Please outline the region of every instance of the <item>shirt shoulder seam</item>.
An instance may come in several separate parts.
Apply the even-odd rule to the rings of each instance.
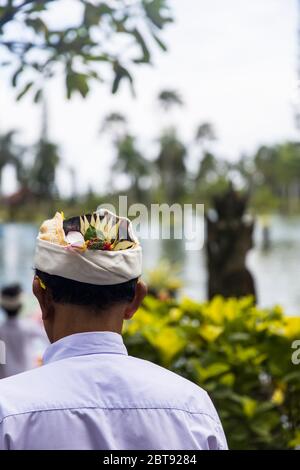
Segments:
[[[178,411],[186,413],[192,415],[201,415],[209,417],[212,420],[218,425],[221,425],[220,421],[215,418],[210,414],[202,410],[196,411],[188,410],[183,408],[175,407],[153,407],[155,406],[143,407],[139,406],[125,407],[118,406],[114,407],[88,406],[83,406],[79,407],[67,407],[47,408],[43,409],[31,410],[20,412],[8,414],[4,416],[0,420],[0,425],[4,423],[5,420],[11,417],[15,417],[28,414],[57,411],[67,411],[87,409],[108,410],[128,410],[151,410],[174,411]]]

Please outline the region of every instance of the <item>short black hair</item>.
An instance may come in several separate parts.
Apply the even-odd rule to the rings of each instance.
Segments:
[[[18,283],[14,283],[9,285],[5,286],[1,289],[1,297],[11,298],[11,300],[13,300],[22,293],[22,288],[20,284]],[[22,303],[20,301],[20,304],[13,308],[5,306],[6,305],[1,305],[2,308],[6,313],[8,317],[13,317],[17,316],[20,311],[22,307]]]
[[[59,276],[46,273],[37,269],[35,269],[36,274],[51,292],[53,300],[58,303],[78,305],[88,307],[92,310],[97,311],[102,311],[118,303],[130,302],[134,299],[138,278],[114,285],[99,285],[84,283]]]

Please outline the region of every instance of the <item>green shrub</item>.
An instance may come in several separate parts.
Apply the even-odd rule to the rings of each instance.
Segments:
[[[235,449],[285,449],[300,446],[300,365],[292,364],[292,342],[296,339],[300,339],[300,318],[285,317],[279,307],[266,311],[255,307],[251,298],[225,300],[218,296],[210,302],[201,304],[186,298],[178,302],[173,300],[164,301],[148,296],[134,318],[125,325],[124,335],[129,354],[153,361],[195,382],[207,390],[214,402],[223,424],[230,448]]]

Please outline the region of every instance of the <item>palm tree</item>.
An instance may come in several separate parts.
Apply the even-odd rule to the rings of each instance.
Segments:
[[[33,192],[42,199],[48,200],[52,200],[56,193],[57,189],[55,183],[56,169],[60,160],[58,153],[58,145],[41,138],[35,147],[35,161],[31,173]]]
[[[159,142],[159,152],[155,161],[158,172],[161,188],[162,197],[164,197],[168,203],[173,203],[177,201],[183,196],[186,177],[186,170],[185,161],[187,150],[184,144],[179,140],[176,129],[173,125],[163,130],[158,140]],[[177,90],[163,89],[158,95],[158,101],[162,109],[166,112],[170,111],[173,107],[182,107],[185,103]]]
[[[137,147],[135,137],[129,133],[127,126],[128,122],[126,116],[119,112],[114,111],[105,116],[101,127],[100,132],[110,132],[112,135],[112,139],[116,154],[116,161],[112,167],[111,186],[114,187],[114,179],[116,175],[125,175],[129,178],[130,184],[130,191],[132,196],[136,201],[143,197],[143,192],[140,183],[141,178],[149,175],[149,163],[143,156]]]
[[[18,181],[23,184],[23,165],[21,159],[24,153],[25,148],[15,143],[16,130],[12,130],[0,136],[0,194],[1,192],[1,178],[4,167],[8,164],[11,164],[15,167]]]
[[[100,133],[109,132],[113,134],[115,140],[117,140],[123,136],[127,126],[127,120],[126,116],[119,112],[114,111],[105,116],[101,125],[100,129]]]
[[[283,203],[282,208],[290,210],[297,209],[299,204],[300,194],[300,146],[298,142],[287,142],[282,144],[269,147],[264,146],[259,149],[254,157],[255,171],[257,186],[262,185],[268,187],[276,198],[278,197]]]
[[[177,201],[183,196],[186,177],[186,170],[185,161],[187,154],[187,150],[184,144],[180,141],[174,128],[169,129],[164,131],[159,140],[160,147],[158,156],[156,160],[156,165],[160,176],[161,184],[165,196],[168,203],[172,203]]]
[[[33,191],[40,199],[52,201],[57,191],[55,182],[56,176],[56,170],[60,160],[59,152],[57,144],[51,142],[48,136],[48,123],[47,106],[45,101],[43,101],[42,112],[42,123],[40,139],[34,147],[35,153],[35,158],[31,172],[31,182]]]
[[[216,136],[215,131],[212,124],[208,122],[204,122],[199,125],[196,131],[195,141],[199,143],[204,147],[207,142],[211,142],[216,140]]]
[[[158,98],[158,100],[160,104],[165,111],[169,111],[172,108],[176,106],[183,106],[184,103],[180,95],[177,91],[173,90],[163,90],[159,93]]]
[[[135,200],[138,200],[143,197],[140,185],[141,178],[149,175],[149,163],[143,156],[137,147],[135,137],[129,134],[126,134],[116,142],[115,145],[117,155],[117,159],[112,168],[113,176],[117,174],[120,175],[126,175],[129,179],[131,192]]]
[[[216,157],[208,150],[207,145],[208,143],[216,140],[215,132],[212,124],[208,122],[203,122],[197,127],[195,135],[195,139],[196,145],[200,147],[200,159],[199,168],[195,178],[195,182],[197,186],[200,185],[202,189],[207,190],[207,184],[209,179],[215,179],[218,172],[218,163]]]
[[[197,180],[201,182],[203,181],[207,181],[207,180],[211,178],[209,177],[217,173],[217,162],[216,157],[212,154],[206,151],[200,163],[199,172],[198,170]]]

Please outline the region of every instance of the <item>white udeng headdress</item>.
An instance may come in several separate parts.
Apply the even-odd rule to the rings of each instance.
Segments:
[[[138,241],[134,234],[130,220],[124,217],[119,217],[106,210],[96,213],[64,220],[63,214],[57,212],[53,218],[44,222],[41,226],[37,239],[34,263],[35,268],[44,272],[80,282],[98,285],[109,285],[118,284],[139,277],[142,272],[142,251]]]

